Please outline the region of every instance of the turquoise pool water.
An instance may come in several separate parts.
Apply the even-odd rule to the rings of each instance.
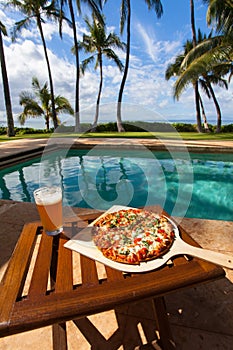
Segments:
[[[107,209],[115,204],[127,205],[136,207],[154,204],[161,204],[170,215],[233,221],[233,154],[198,154],[190,153],[185,155],[177,153],[171,155],[167,152],[144,152],[127,150],[123,151],[115,150],[88,151],[82,150],[70,150],[66,155],[63,151],[57,152],[10,167],[0,171],[0,198],[29,202],[33,202],[33,191],[40,186],[45,185],[59,184],[63,187],[64,205],[83,207],[91,207],[99,209]]]

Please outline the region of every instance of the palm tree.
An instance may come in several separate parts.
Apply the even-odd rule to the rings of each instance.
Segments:
[[[16,38],[16,33],[24,28],[26,28],[30,25],[33,20],[35,20],[40,34],[44,50],[45,57],[47,65],[49,80],[51,96],[52,112],[52,117],[55,130],[59,124],[58,123],[56,112],[54,96],[54,91],[53,82],[50,64],[43,30],[42,25],[46,21],[42,18],[44,16],[49,19],[57,20],[61,17],[61,13],[58,8],[56,0],[53,0],[49,2],[46,0],[10,0],[9,3],[16,7],[26,16],[21,20],[15,23],[14,33],[13,37]]]
[[[232,67],[231,63],[233,59],[233,44],[232,46],[233,38],[233,6],[232,1],[224,0],[203,0],[204,3],[208,3],[209,5],[207,12],[207,24],[214,24],[218,35],[210,38],[200,43],[195,47],[189,53],[184,60],[183,65],[189,65],[189,62],[195,63],[195,68],[196,76],[203,70],[207,70],[206,67],[213,67],[221,65],[227,66],[230,72],[230,68]]]
[[[7,31],[6,28],[0,20],[0,60],[1,64],[2,76],[4,92],[5,102],[7,117],[7,126],[8,124],[7,131],[7,135],[9,136],[13,136],[15,135],[14,126],[14,122],[13,118],[11,100],[9,87],[8,78],[7,72],[5,59],[3,42],[2,35],[7,35]]]
[[[116,54],[111,48],[118,48],[123,50],[125,48],[125,44],[121,42],[120,38],[114,33],[106,34],[106,28],[104,16],[101,24],[93,13],[92,18],[92,24],[86,16],[85,22],[90,33],[90,35],[83,34],[83,40],[80,44],[80,48],[85,50],[86,53],[92,53],[92,55],[86,59],[83,60],[80,68],[83,75],[87,66],[95,60],[95,70],[99,67],[100,71],[100,78],[99,89],[97,99],[95,116],[94,121],[92,126],[92,130],[95,130],[98,121],[99,113],[99,108],[102,89],[103,81],[103,56],[111,60],[113,60],[121,72],[123,70],[123,66],[119,58]]]
[[[200,94],[199,93],[199,98],[200,106],[202,113],[203,120],[204,126],[204,128],[206,132],[210,132],[209,127],[206,116],[203,102]]]
[[[191,40],[187,40],[185,44],[183,45],[184,51],[183,53],[178,55],[175,59],[174,63],[169,64],[166,70],[165,75],[165,79],[168,80],[172,77],[179,77],[182,71],[181,69],[182,63],[189,51],[193,48],[193,44]],[[205,128],[208,132],[208,126],[204,108],[203,102],[199,93],[198,97],[204,121]],[[174,90],[174,98],[179,99],[180,93],[180,92],[175,89]],[[195,89],[195,85],[193,83],[193,85]]]
[[[80,116],[79,95],[80,90],[79,83],[80,79],[79,64],[79,52],[77,34],[75,18],[74,6],[72,0],[61,0],[61,12],[63,9],[64,4],[68,2],[68,3],[71,19],[73,33],[74,45],[74,51],[76,62],[76,76],[75,97],[75,129],[76,133],[81,131],[80,124]],[[101,0],[96,1],[92,0],[76,0],[77,9],[80,16],[81,14],[81,2],[87,3],[87,4],[90,8],[92,12],[94,12],[97,17],[100,21],[101,19],[100,13],[99,10],[99,6],[101,9]],[[61,29],[62,21],[63,18],[61,16],[60,25],[60,35],[62,35]]]
[[[218,33],[223,33],[226,35],[228,35],[232,34],[233,30],[232,24],[233,22],[233,5],[232,0],[203,0],[203,2],[208,4],[207,17],[207,23],[210,25],[213,21],[216,25],[216,29]]]
[[[131,27],[131,1],[129,0],[122,0],[121,7],[120,31],[122,35],[123,33],[126,20],[127,22],[127,34],[126,53],[125,66],[123,76],[120,87],[119,92],[118,98],[117,113],[117,123],[118,131],[120,132],[124,131],[124,129],[122,125],[121,110],[121,106],[123,95],[123,93],[128,73],[129,66],[130,50]],[[163,12],[163,10],[162,5],[160,0],[144,0],[145,4],[146,3],[149,10],[154,9],[158,18],[160,18]],[[105,0],[106,3],[107,0]]]
[[[215,24],[218,36],[212,39],[213,43],[217,43],[217,45],[213,45],[214,49],[213,51],[212,60],[211,64],[215,65],[219,65],[219,60],[224,71],[228,66],[228,71],[230,74],[229,81],[233,73],[232,63],[233,59],[233,5],[232,0],[202,0],[206,3],[208,3],[207,17],[207,21],[208,25]],[[203,56],[205,63],[205,58],[207,56],[208,50]],[[207,57],[206,64],[209,64]],[[217,63],[215,62],[217,57]]]
[[[221,71],[214,70],[209,73],[210,72],[206,72],[206,74],[203,74],[203,78],[199,78],[199,81],[203,90],[204,90],[209,99],[210,98],[212,97],[216,110],[217,116],[217,124],[216,131],[217,133],[221,131],[221,121],[222,119],[221,114],[221,110],[217,99],[213,89],[212,84],[217,85],[221,87],[228,88],[228,84],[226,80],[222,78],[221,73],[222,75],[222,71]]]
[[[176,82],[177,86],[176,88],[181,91],[190,81],[190,76],[193,79],[198,79],[206,74],[206,72],[213,72],[219,76],[224,76],[229,73],[230,73],[229,81],[233,71],[232,63],[233,59],[233,6],[232,1],[224,0],[204,0],[202,1],[209,4],[207,12],[207,20],[208,24],[215,23],[216,25],[217,35],[209,38],[196,45],[186,56],[182,64],[183,72]],[[221,115],[218,115],[217,126],[217,131],[220,131],[221,127]],[[226,87],[225,83],[222,84]],[[216,110],[218,108],[216,104]]]
[[[19,101],[20,105],[24,107],[23,112],[19,116],[19,120],[22,126],[28,117],[38,117],[43,116],[45,120],[46,130],[49,131],[50,127],[50,118],[53,117],[51,93],[50,93],[47,82],[42,86],[40,84],[37,78],[33,76],[32,81],[32,85],[33,93],[28,92],[24,91],[20,93],[20,99]],[[67,113],[73,116],[74,112],[69,102],[65,97],[59,95],[54,98],[56,113],[57,116],[60,113]]]
[[[193,83],[195,94],[195,98],[196,114],[197,128],[198,132],[202,132],[201,118],[200,107],[199,99],[198,82],[197,80],[193,79]],[[196,37],[195,20],[194,1],[192,0],[190,0],[191,19],[192,40],[193,47],[196,47],[197,41]]]
[[[174,97],[178,99],[182,92],[185,87],[191,82],[194,86],[193,80],[192,69],[190,74],[187,73],[190,67],[183,67],[183,63],[189,53],[193,48],[193,44],[191,40],[187,40],[184,46],[184,52],[176,57],[175,62],[169,65],[166,71],[165,76],[167,80],[174,76],[178,77],[174,87]],[[212,84],[227,88],[228,86],[227,81],[222,78],[223,73],[223,69],[219,70],[216,69],[211,71],[203,71],[201,76],[195,78],[195,82],[199,83],[202,89],[206,94],[208,98],[212,98],[214,102],[217,114],[217,132],[221,127],[221,111],[216,97],[213,89]],[[198,102],[202,110],[204,121],[205,129],[208,131],[206,118],[203,103],[199,91],[198,92]],[[205,34],[204,36],[199,29],[198,32],[197,44],[209,39],[212,34],[211,32],[207,39]],[[184,86],[180,81],[182,81],[182,77],[185,73],[186,77]]]

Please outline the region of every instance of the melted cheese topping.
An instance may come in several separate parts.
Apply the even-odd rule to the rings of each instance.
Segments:
[[[149,257],[160,255],[163,250],[170,246],[174,238],[173,227],[166,218],[147,211],[137,209],[135,210],[129,209],[131,210],[124,210],[114,213],[108,215],[97,223],[95,230],[93,239],[99,249],[109,250],[111,255],[112,249],[115,255],[116,254],[120,255],[122,259],[132,256],[136,256],[139,261],[142,261]]]

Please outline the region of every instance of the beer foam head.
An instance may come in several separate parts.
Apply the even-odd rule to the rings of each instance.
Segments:
[[[60,187],[43,187],[34,191],[34,196],[36,204],[41,205],[49,205],[54,204],[62,200],[62,192]]]

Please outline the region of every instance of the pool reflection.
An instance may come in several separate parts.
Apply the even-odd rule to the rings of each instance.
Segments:
[[[191,165],[195,181],[190,176],[187,161],[183,159],[173,159],[166,152],[153,153],[154,157],[149,159],[136,154],[133,156],[125,154],[114,156],[105,154],[97,156],[89,155],[87,151],[77,151],[72,150],[66,157],[58,152],[48,155],[42,159],[38,158],[0,171],[0,197],[4,199],[29,202],[34,202],[33,192],[38,186],[49,185],[62,185],[64,197],[64,205],[82,207],[91,207],[105,210],[115,204],[126,205],[136,207],[159,203],[167,212],[171,214],[175,206],[182,208],[183,203],[187,206],[185,214],[188,217],[197,217],[210,219],[233,220],[233,203],[232,199],[233,191],[233,162],[232,155],[227,156],[219,155],[219,160],[215,154],[212,158],[205,155],[192,155]],[[189,204],[187,199],[190,192],[192,197]],[[181,217],[183,213],[181,208]],[[176,215],[179,216],[179,210]]]

